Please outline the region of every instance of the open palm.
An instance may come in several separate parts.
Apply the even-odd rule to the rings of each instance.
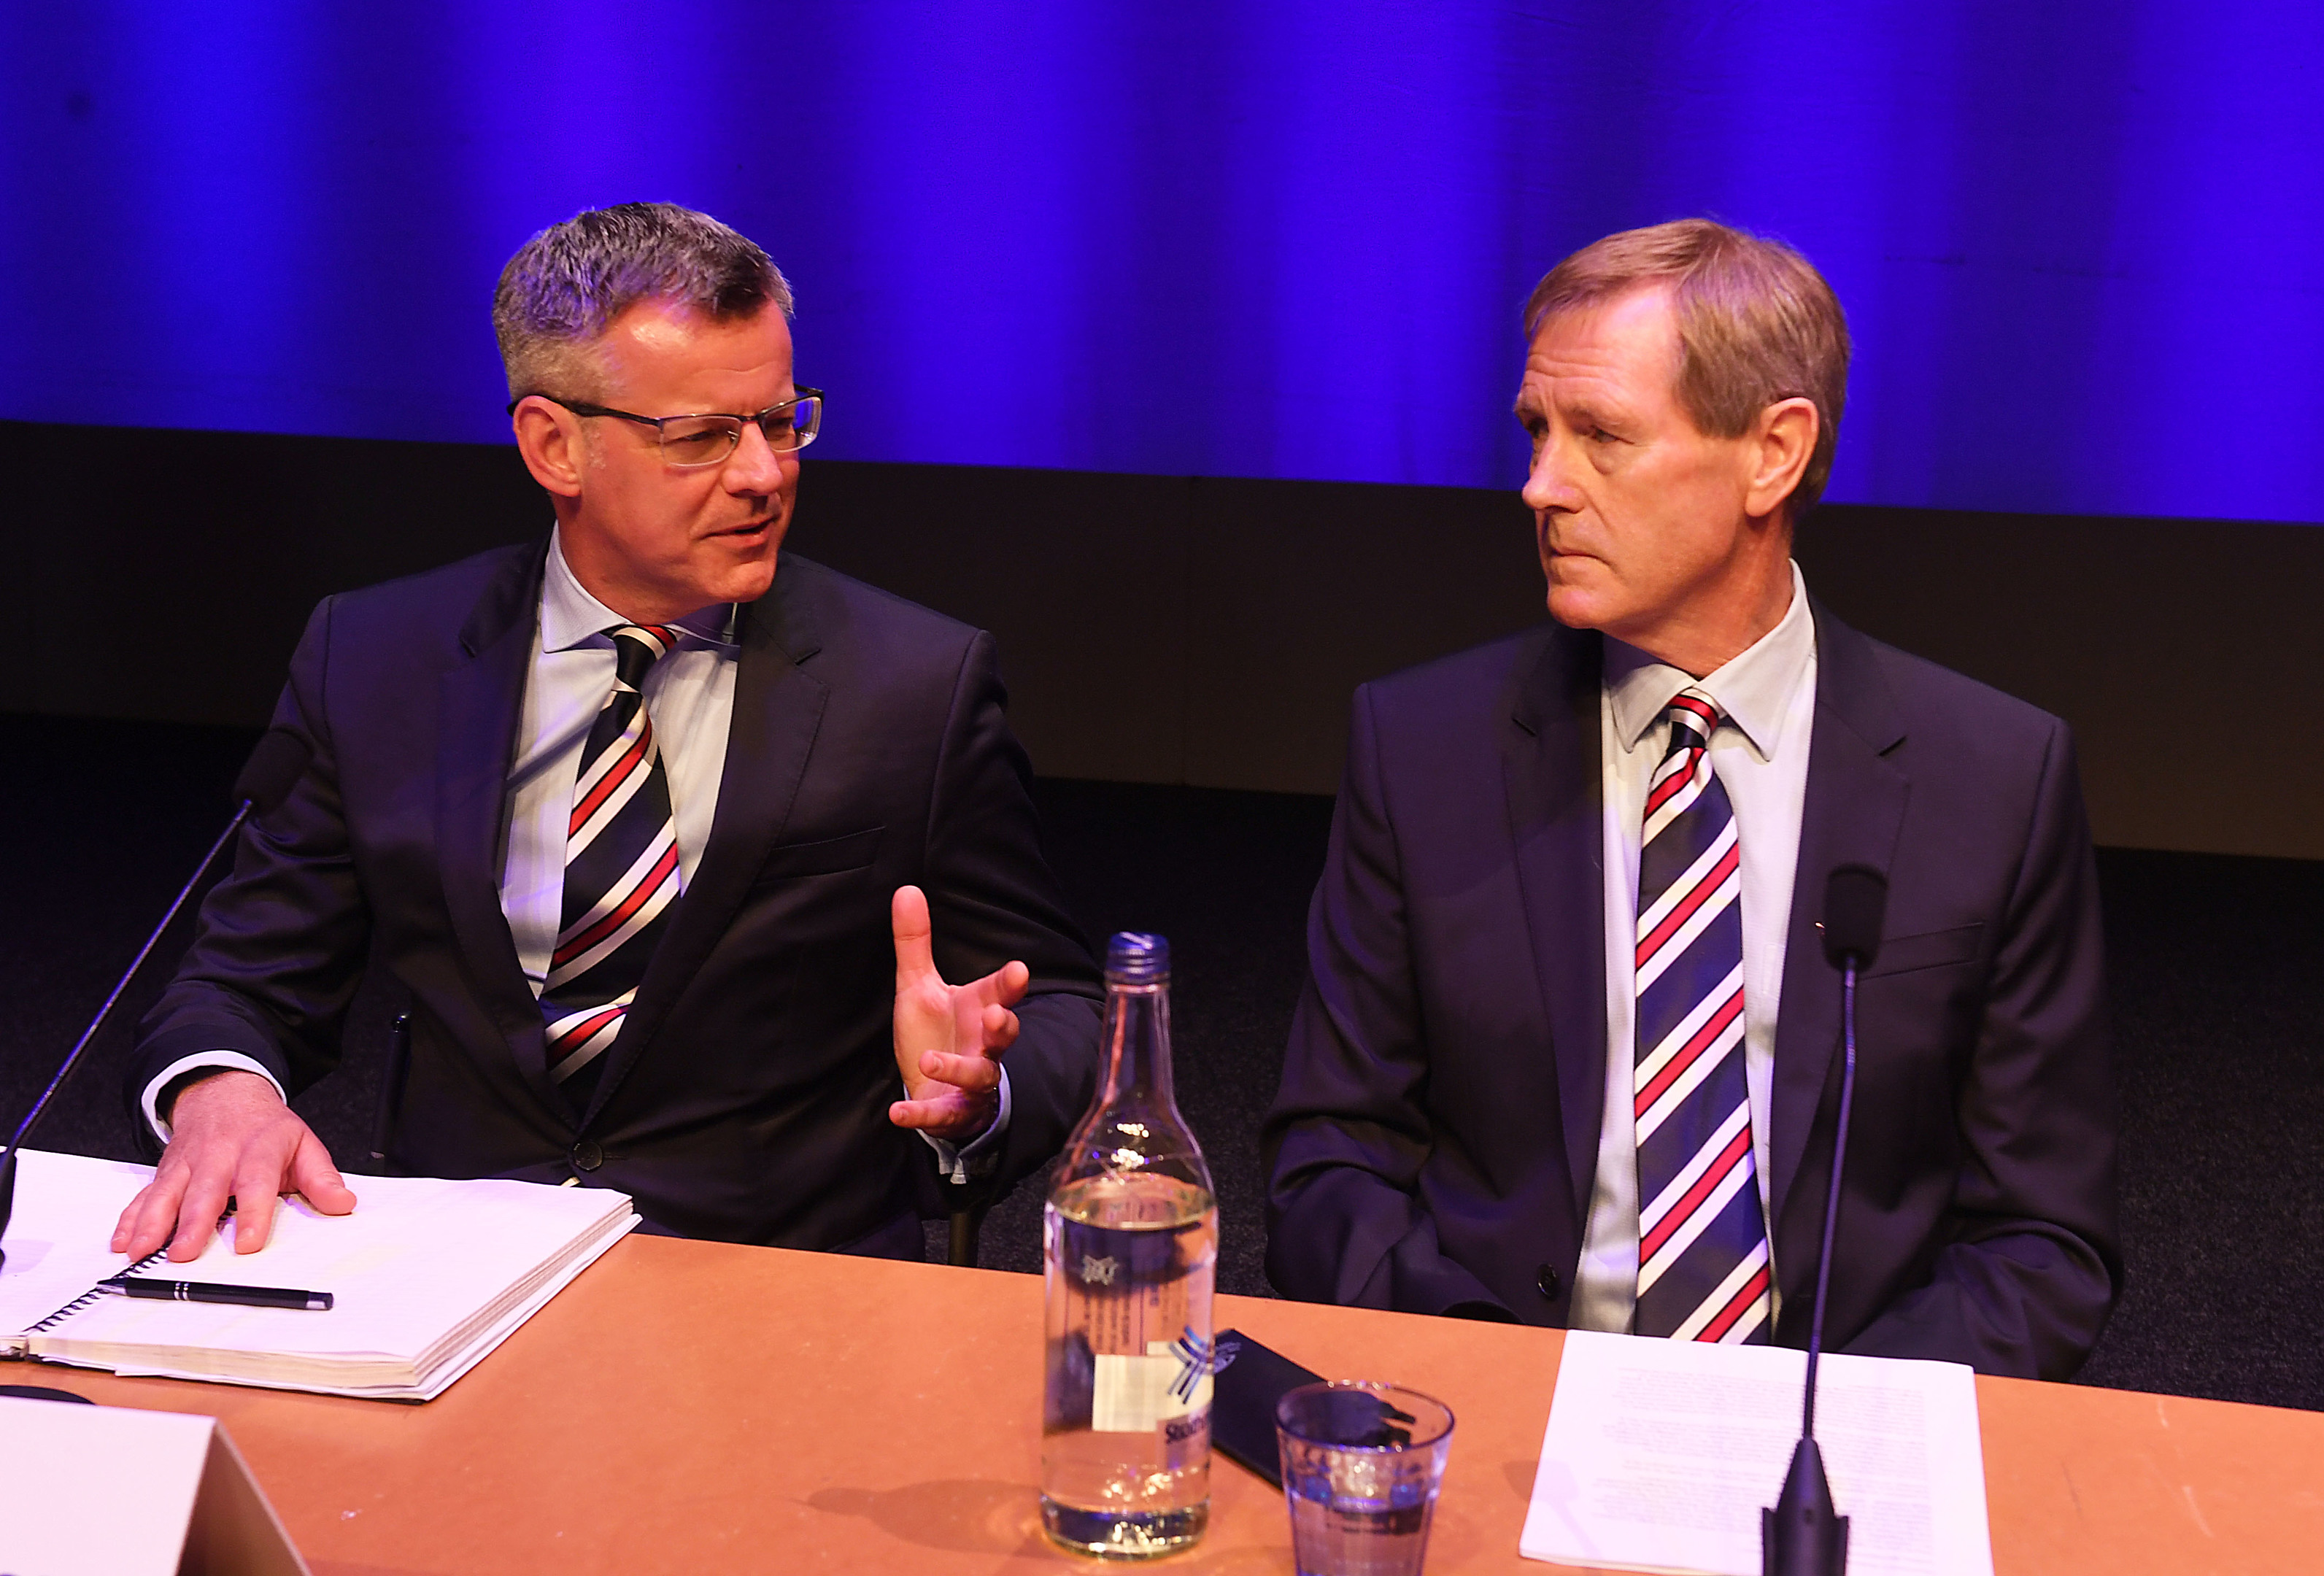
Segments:
[[[894,1050],[908,1098],[890,1105],[891,1121],[955,1143],[973,1139],[990,1126],[998,1107],[999,1057],[1017,1038],[1019,1020],[1010,1009],[1025,995],[1030,971],[1015,960],[975,981],[955,986],[945,982],[934,965],[929,907],[920,888],[904,885],[893,894],[891,916],[897,970],[893,1019]]]

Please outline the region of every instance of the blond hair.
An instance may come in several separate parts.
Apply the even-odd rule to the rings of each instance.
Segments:
[[[1723,438],[1742,437],[1770,404],[1796,397],[1812,401],[1820,419],[1815,446],[1790,500],[1794,520],[1817,501],[1829,479],[1845,401],[1849,342],[1844,313],[1828,282],[1801,253],[1784,244],[1706,219],[1690,218],[1610,235],[1564,258],[1544,277],[1526,301],[1523,321],[1529,341],[1548,319],[1649,288],[1668,288],[1682,352],[1674,386],[1681,406],[1705,434]]]

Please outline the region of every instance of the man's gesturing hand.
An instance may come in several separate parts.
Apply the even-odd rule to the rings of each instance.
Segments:
[[[1030,977],[1025,963],[1012,961],[989,975],[963,985],[948,985],[936,971],[932,958],[930,910],[922,890],[906,885],[893,894],[891,917],[897,968],[893,1024],[895,1054],[909,1098],[890,1105],[891,1121],[957,1144],[973,1140],[990,1126],[998,1110],[999,1057],[1017,1038],[1019,1020],[1010,1009],[1022,999]]]
[[[173,1134],[151,1183],[125,1209],[112,1238],[112,1249],[141,1259],[167,1240],[171,1261],[193,1260],[207,1248],[229,1195],[236,1200],[235,1249],[238,1253],[256,1252],[269,1238],[278,1194],[296,1191],[324,1214],[347,1214],[357,1203],[322,1145],[304,1122],[290,1111],[267,1080],[247,1071],[227,1070],[202,1078],[182,1089],[170,1115]]]

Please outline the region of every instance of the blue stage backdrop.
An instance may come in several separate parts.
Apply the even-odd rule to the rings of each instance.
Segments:
[[[1859,350],[1833,497],[1896,505],[2324,521],[2324,5],[2178,0],[1287,0],[1250,5],[945,0],[941,4],[410,0],[397,5],[7,4],[0,28],[5,151],[0,151],[0,417],[471,441],[506,437],[485,303],[501,262],[531,230],[586,206],[654,197],[706,207],[764,242],[798,285],[800,376],[831,390],[825,456],[881,460],[1507,486],[1521,470],[1511,418],[1520,301],[1558,255],[1608,230],[1702,212],[1794,242],[1830,273],[1849,310]],[[115,482],[167,492],[126,450]]]

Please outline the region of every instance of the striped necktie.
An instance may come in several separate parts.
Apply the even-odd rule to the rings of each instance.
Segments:
[[[1768,1340],[1772,1304],[1769,1248],[1757,1179],[1744,1051],[1745,1028],[1740,880],[1736,822],[1727,793],[1714,774],[1708,747],[1720,713],[1703,692],[1690,687],[1671,702],[1669,747],[1649,787],[1642,826],[1636,960],[1637,1002],[1634,1092],[1640,1234],[1636,1332],[1642,1335],[1761,1344]]]
[[[669,627],[626,625],[610,631],[616,654],[615,682],[595,719],[583,751],[569,818],[560,926],[540,1001],[547,1022],[549,1070],[577,1113],[585,1110],[682,885],[667,773],[641,693],[648,672],[678,641]]]

